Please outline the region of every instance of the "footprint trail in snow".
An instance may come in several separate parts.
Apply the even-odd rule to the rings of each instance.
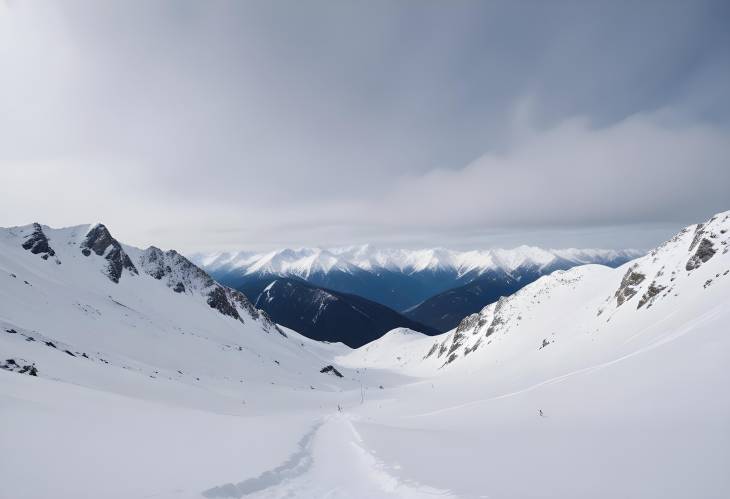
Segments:
[[[234,484],[226,484],[203,491],[203,495],[208,498],[250,498],[267,499],[303,497],[363,499],[394,498],[418,499],[425,498],[455,498],[453,494],[447,491],[404,480],[389,473],[382,464],[362,445],[362,439],[347,416],[336,414],[316,425],[300,440],[297,451],[283,464],[256,477]]]

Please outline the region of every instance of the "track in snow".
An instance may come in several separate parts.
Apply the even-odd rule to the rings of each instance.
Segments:
[[[361,438],[348,417],[341,414],[335,414],[324,419],[302,437],[295,452],[281,465],[258,476],[235,484],[231,483],[212,488],[203,492],[203,496],[213,499],[265,498],[269,499],[298,497],[307,498],[338,498],[357,499],[398,498],[415,499],[452,498],[456,496],[447,491],[403,480],[388,473],[377,459],[363,447]]]

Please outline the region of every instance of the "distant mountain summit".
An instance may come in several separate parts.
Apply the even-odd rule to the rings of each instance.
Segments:
[[[643,254],[637,250],[570,249],[545,249],[527,246],[510,249],[475,250],[462,252],[439,248],[414,250],[377,248],[369,245],[327,249],[314,248],[286,249],[264,253],[239,252],[190,255],[191,259],[222,283],[255,297],[275,279],[283,277],[301,279],[314,286],[344,293],[357,295],[408,315],[414,321],[442,331],[455,326],[462,317],[476,311],[500,297],[510,294],[523,286],[552,271],[589,263],[596,263],[614,267]],[[448,291],[446,296],[436,297]]]
[[[597,263],[612,266],[644,254],[641,250],[581,249],[546,249],[524,245],[513,249],[498,249],[463,251],[456,251],[440,248],[411,250],[405,249],[382,249],[367,245],[328,249],[314,248],[284,249],[266,253],[236,252],[198,253],[191,255],[191,260],[211,271],[237,273],[242,275],[267,274],[299,277],[305,279],[321,273],[336,273],[379,272],[386,271],[407,274],[414,274],[427,271],[455,273],[460,278],[471,275],[479,275],[489,271],[500,270],[508,273],[525,267],[544,269],[562,266],[566,263],[576,264]]]

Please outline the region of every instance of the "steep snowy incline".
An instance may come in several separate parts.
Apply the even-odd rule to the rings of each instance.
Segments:
[[[682,498],[686,497],[725,498],[730,492],[727,464],[730,460],[730,397],[726,394],[730,378],[730,269],[730,212],[721,213],[702,224],[690,226],[652,252],[617,269],[591,265],[551,274],[465,320],[454,330],[436,338],[395,332],[337,359],[339,363],[372,373],[384,370],[422,376],[420,383],[366,391],[369,402],[355,410],[360,419],[354,425],[373,453],[386,463],[395,463],[406,476],[461,497],[540,498]]]
[[[408,338],[412,345],[397,363],[409,374],[429,375],[452,370],[493,369],[492,376],[509,378],[507,370],[527,368],[535,379],[607,361],[663,341],[667,333],[705,313],[728,306],[730,294],[730,211],[715,216],[706,223],[688,227],[676,236],[648,254],[617,269],[594,265],[583,266],[545,276],[514,294],[484,308],[481,312],[467,317],[453,331],[428,339],[413,335]],[[339,359],[343,364],[358,365],[368,352],[369,367],[379,367],[372,359],[383,358],[381,367],[393,367],[391,337],[386,336]]]
[[[35,224],[0,230],[0,343],[5,361],[32,366],[39,376],[138,395],[150,387],[144,382],[144,389],[111,380],[121,371],[123,378],[163,380],[182,393],[195,386],[214,384],[217,391],[240,390],[243,383],[281,383],[291,388],[310,389],[310,385],[322,386],[323,378],[318,371],[327,361],[308,351],[304,338],[295,333],[286,334],[241,293],[218,284],[203,271],[175,251],[164,252],[154,247],[143,250],[121,245],[102,224],[56,229]],[[158,389],[153,387],[151,398],[157,397]],[[189,404],[191,399],[182,396],[183,403]]]
[[[42,226],[9,229],[0,233],[0,347],[5,359],[0,373],[1,443],[0,476],[7,497],[113,498],[318,497],[370,499],[400,497],[613,499],[617,497],[669,499],[728,497],[730,450],[730,334],[730,211],[685,230],[649,254],[615,270],[595,264],[552,273],[462,321],[453,331],[432,338],[400,328],[353,352],[343,345],[314,342],[256,316],[232,291],[211,281],[175,253],[129,248],[102,234],[89,240],[89,227],[55,231]]]

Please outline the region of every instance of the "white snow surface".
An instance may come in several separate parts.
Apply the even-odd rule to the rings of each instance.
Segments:
[[[286,249],[260,254],[245,252],[220,252],[208,254],[194,254],[189,257],[208,271],[236,271],[246,275],[257,274],[291,275],[306,278],[313,274],[337,271],[352,273],[358,271],[375,272],[385,270],[410,274],[427,271],[451,271],[461,275],[472,273],[480,274],[492,270],[511,272],[521,267],[547,268],[559,260],[566,260],[575,264],[600,263],[623,257],[633,258],[644,254],[641,250],[583,249],[545,249],[523,245],[513,249],[499,249],[460,251],[438,248],[410,250],[377,248],[370,245],[327,249],[313,248]]]
[[[89,226],[58,230],[42,227],[55,254],[45,259],[21,246],[34,231],[33,226],[0,230],[0,366],[0,498],[191,498],[195,497],[318,498],[440,497],[449,498],[724,498],[730,496],[730,334],[730,211],[687,229],[652,252],[617,269],[591,265],[553,273],[469,317],[454,330],[434,338],[400,328],[359,349],[309,340],[286,328],[277,328],[231,294],[241,318],[225,315],[205,301],[212,285],[168,251],[153,261],[174,267],[156,279],[149,251],[123,246],[139,273],[124,270],[117,284],[107,277],[105,254],[84,256],[79,248]],[[22,374],[6,359],[38,368],[37,376]],[[334,365],[343,378],[319,373],[325,365]],[[173,291],[184,280],[185,291]]]

